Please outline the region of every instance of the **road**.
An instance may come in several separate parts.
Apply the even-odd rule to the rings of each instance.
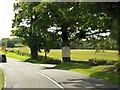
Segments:
[[[89,75],[82,74],[75,72],[65,70],[53,69],[51,68],[55,66],[56,65],[44,64],[34,64],[26,62],[22,62],[22,61],[10,58],[8,58],[8,62],[6,63],[2,63],[2,66],[1,66],[5,74],[6,79],[5,84],[5,88],[56,88],[60,89],[71,88],[97,88],[102,89],[107,88],[118,88],[118,86],[116,85],[114,85],[109,82],[105,81],[101,79],[97,79],[93,77],[87,76]],[[116,89],[112,89],[114,90]]]

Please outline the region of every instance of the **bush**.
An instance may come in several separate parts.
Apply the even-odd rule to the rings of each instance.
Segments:
[[[118,61],[111,61],[102,59],[98,59],[94,58],[92,59],[88,59],[88,63],[92,66],[99,65],[113,65]]]
[[[94,59],[89,59],[88,61],[91,66],[102,65],[106,65],[107,64],[107,60],[100,59],[92,58]]]
[[[120,61],[119,61],[114,64],[116,68],[116,71],[120,73]]]
[[[24,55],[22,56],[26,55],[24,56],[30,56],[30,53],[28,51],[24,51],[12,49],[7,49],[7,52],[11,52],[15,53],[19,55]]]
[[[113,65],[118,61],[107,61],[107,64],[105,65]]]

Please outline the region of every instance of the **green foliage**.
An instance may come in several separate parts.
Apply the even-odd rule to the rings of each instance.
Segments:
[[[88,60],[90,65],[94,66],[95,65],[105,65],[107,62],[107,60],[101,60],[103,59],[97,60],[95,57],[94,59],[90,59]]]
[[[8,46],[6,47],[11,48],[15,47],[15,39],[14,41],[15,38],[12,39],[8,38],[3,38],[2,41],[2,46]]]
[[[107,40],[106,37],[103,37],[101,34],[109,32],[111,32],[111,28],[112,24],[111,22],[114,21],[114,16],[113,12],[117,13],[116,12],[116,8],[118,8],[118,4],[114,3],[110,4],[106,3],[91,3],[71,2],[59,2],[61,3],[53,2],[33,2],[35,3],[28,2],[30,3],[24,2],[18,2],[20,3],[15,3],[14,6],[15,16],[13,20],[13,25],[12,25],[15,30],[12,30],[12,36],[16,36],[20,37],[24,39],[24,43],[30,47],[31,49],[31,55],[34,56],[38,56],[37,51],[44,47],[45,51],[45,52],[49,49],[51,48],[49,47],[52,42],[50,41],[58,40],[48,35],[49,32],[50,33],[56,37],[60,38],[61,35],[62,39],[62,46],[69,46],[70,41],[78,39],[78,38],[81,39],[85,38],[87,40],[91,40],[95,41],[93,39],[97,40],[97,42],[95,45],[96,48],[100,48],[99,47],[104,49],[104,46],[108,46],[106,41],[105,43],[101,42]],[[53,27],[57,28],[50,32],[47,29],[52,27]],[[101,4],[106,5],[103,7],[101,7]],[[115,8],[112,6],[117,5]],[[50,38],[53,38],[52,40],[48,39]],[[105,39],[101,39],[101,36],[102,38],[106,38]],[[108,47],[111,48],[111,45]],[[113,8],[114,10],[110,9]],[[108,10],[105,9],[107,8]],[[99,39],[100,37],[100,40],[97,39]]]
[[[7,49],[6,53],[9,52],[15,53],[22,56],[29,56],[30,58],[30,53],[28,51],[28,50],[23,49],[25,50],[21,49],[23,50],[19,49],[20,50],[11,48],[9,49]]]
[[[15,44],[11,41],[7,41],[7,47],[10,48],[14,48],[15,46]]]
[[[113,65],[118,61],[110,61],[102,59],[101,59],[91,58],[93,59],[88,59],[88,61],[91,66],[104,65]]]
[[[47,17],[43,17],[46,15],[42,15],[43,11],[42,9],[43,7],[42,3],[43,5],[43,3],[38,2],[32,3],[18,2],[20,3],[16,3],[14,4],[15,16],[13,22],[13,26],[15,29],[16,30],[12,30],[12,34],[10,35],[15,36],[17,36],[23,38],[24,44],[28,45],[31,49],[31,57],[35,57],[37,58],[38,56],[37,51],[41,49],[44,45],[44,39],[45,41],[44,37],[45,39],[44,35],[46,31],[47,33],[47,29],[49,24],[48,24],[44,22],[46,18]],[[40,21],[39,25],[38,26],[38,21]],[[39,8],[35,8],[37,7],[39,6]],[[39,13],[38,11],[39,9]]]
[[[39,64],[60,64],[62,62],[53,58],[47,57],[48,58],[44,58],[44,56],[40,56],[36,59],[34,59],[30,58],[26,60],[25,61],[25,62],[29,62]]]
[[[115,63],[116,69],[116,71],[120,73],[120,61],[119,61]]]

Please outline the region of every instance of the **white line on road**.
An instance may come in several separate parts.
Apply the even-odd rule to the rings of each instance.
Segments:
[[[54,80],[52,79],[48,76],[40,72],[36,72],[40,74],[55,84],[60,88],[63,89],[65,88],[59,84]]]
[[[62,86],[54,80],[48,76],[42,73],[43,72],[34,71],[34,69],[32,68],[30,69],[37,73],[43,76],[52,82],[56,85],[61,89],[64,89],[64,87]]]
[[[61,89],[64,89],[64,87],[62,86],[54,80],[48,76],[44,74],[41,72],[35,71],[35,69],[31,68],[32,71],[41,75],[49,80],[56,85]],[[6,88],[6,83],[7,85],[6,81],[7,83],[6,79],[6,75],[5,77],[5,81],[4,88]]]
[[[4,88],[6,88],[6,77],[4,73],[5,80],[4,83]]]

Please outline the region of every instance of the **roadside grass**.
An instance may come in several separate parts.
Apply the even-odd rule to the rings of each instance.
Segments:
[[[22,56],[15,53],[9,52],[0,51],[0,53],[6,54],[7,57],[14,58],[21,60],[23,60],[23,61],[30,58],[29,56]]]
[[[112,82],[114,84],[120,84],[120,74],[114,72],[114,65],[105,65],[95,66],[91,66],[87,63],[83,63],[71,62],[65,62],[67,63],[60,64],[55,67],[56,69],[60,69],[73,71],[78,72],[89,75],[89,76],[93,76],[99,78]]]
[[[0,68],[0,90],[2,90],[2,89],[4,86],[4,74],[2,70]]]
[[[39,64],[48,63],[52,64],[50,63],[54,64],[58,64],[62,62],[61,61],[50,57],[47,57],[47,59],[44,58],[44,56],[38,55],[40,56],[36,59],[32,59],[31,57],[23,55],[20,55],[12,52],[8,52],[0,51],[0,53],[6,54],[7,57],[13,58],[24,61],[25,62],[29,62]]]

